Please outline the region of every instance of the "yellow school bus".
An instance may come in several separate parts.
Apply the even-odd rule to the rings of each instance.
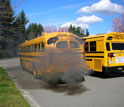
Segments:
[[[84,48],[85,52],[85,57],[87,65],[88,63],[89,71],[90,69],[92,74],[92,71],[99,72],[105,72],[105,73],[113,71],[111,72],[119,72],[124,70],[124,33],[118,32],[110,32],[112,33],[100,34],[96,35],[87,37],[83,37],[84,42],[85,40],[85,46],[84,44],[85,50]]]
[[[27,70],[32,72],[35,78],[41,78],[48,82],[53,82],[53,83],[63,81],[61,80],[61,79],[66,77],[67,76],[63,77],[61,76],[66,75],[62,72],[68,72],[67,68],[69,67],[74,69],[76,68],[74,64],[73,65],[71,64],[77,61],[71,60],[75,57],[74,53],[75,54],[81,55],[78,58],[82,59],[83,55],[83,51],[82,38],[80,38],[77,36],[71,33],[67,32],[55,32],[53,33],[48,33],[50,34],[45,33],[41,36],[31,40],[27,41],[26,41],[20,45],[20,61],[21,65],[24,70]],[[79,75],[79,76],[77,80],[82,81],[84,80],[83,74]],[[62,82],[70,82],[69,79],[69,78],[73,78],[72,77],[68,77],[68,80],[66,80]],[[76,60],[78,60],[77,58]]]

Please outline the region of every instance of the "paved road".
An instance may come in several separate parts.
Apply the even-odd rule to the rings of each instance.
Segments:
[[[15,60],[5,60],[0,61],[0,66],[4,66],[8,72],[9,75],[16,84],[23,90],[24,94],[26,93],[28,94],[24,96],[28,96],[27,99],[33,107],[35,106],[38,107],[124,107],[124,75],[122,74],[113,74],[109,76],[96,75],[94,76],[85,76],[86,81],[79,85],[61,86],[56,87],[50,86],[42,81],[34,79],[32,75],[28,72],[22,71],[19,65],[19,60],[17,59],[13,59]],[[29,97],[29,101],[28,99]],[[32,104],[31,102],[32,100]]]

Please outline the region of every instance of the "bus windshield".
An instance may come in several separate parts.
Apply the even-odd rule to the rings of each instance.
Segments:
[[[68,48],[68,44],[67,41],[60,41],[62,42],[58,42],[56,45],[57,48]]]
[[[124,50],[124,43],[112,43],[112,49],[115,50]]]
[[[80,48],[80,46],[77,42],[73,41],[70,41],[70,48]]]

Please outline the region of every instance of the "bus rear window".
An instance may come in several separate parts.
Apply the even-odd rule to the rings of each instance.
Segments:
[[[110,47],[109,43],[106,43],[106,47],[107,51],[110,51]]]
[[[80,48],[80,46],[77,42],[73,41],[70,41],[70,48]]]
[[[58,42],[56,45],[57,48],[68,48],[68,44],[67,41],[61,41],[63,42]]]
[[[112,49],[115,50],[124,50],[124,43],[112,43]]]
[[[54,38],[50,38],[48,41],[49,46],[50,44],[54,44],[58,39],[58,37],[52,37]]]

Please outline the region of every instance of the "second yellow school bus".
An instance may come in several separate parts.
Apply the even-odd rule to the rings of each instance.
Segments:
[[[105,72],[105,73],[113,71],[111,72],[119,72],[124,70],[124,33],[118,32],[110,32],[112,33],[100,34],[96,35],[87,37],[83,37],[83,39],[85,42],[85,55],[86,63],[88,64],[89,68],[89,70],[96,72]]]

